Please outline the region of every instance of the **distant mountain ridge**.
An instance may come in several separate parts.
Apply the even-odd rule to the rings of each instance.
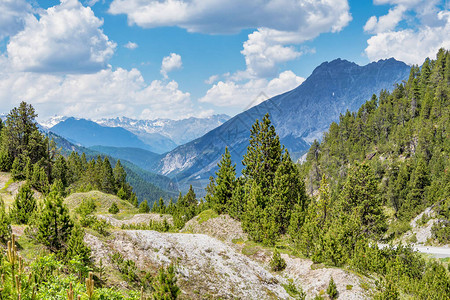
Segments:
[[[65,138],[71,142],[77,144],[87,147],[98,145],[117,147],[132,147],[145,149],[151,151],[152,148],[139,139],[136,135],[122,128],[118,128],[104,127],[92,121],[84,119],[76,119],[71,117],[50,128],[49,131],[57,134]]]
[[[234,117],[222,125],[193,141],[180,146],[163,156],[155,168],[155,172],[174,178],[179,182],[192,183],[204,188],[209,177],[216,169],[216,165],[226,145],[230,149],[233,161],[237,163],[237,171],[242,170],[241,157],[245,153],[252,124],[269,112],[272,121],[282,142],[290,152],[292,157],[297,158],[307,150],[314,139],[320,139],[331,123],[339,119],[339,115],[347,110],[355,111],[374,94],[378,94],[382,90],[393,90],[394,84],[408,78],[410,67],[404,63],[391,58],[361,66],[345,60],[339,59],[323,63],[315,69],[311,75],[298,87],[290,91],[272,98]]]
[[[189,142],[203,135],[209,131],[221,125],[231,118],[228,115],[222,114],[203,118],[190,118],[179,120],[162,119],[150,120],[141,120],[124,117],[120,117],[107,119],[92,120],[63,116],[54,116],[48,119],[39,121],[42,130],[46,131],[51,130],[65,137],[73,142],[83,144],[83,146],[90,147],[96,145],[114,147],[135,147],[148,150],[158,154],[162,154],[174,149],[179,145]],[[126,133],[114,130],[101,129],[93,123],[103,127],[118,128],[122,128],[128,131],[137,137],[142,143],[138,142],[135,138],[127,137],[133,140],[131,144],[124,144],[119,141],[114,141],[116,137],[112,137],[105,135],[114,132],[121,138]],[[97,142],[89,140],[85,136],[80,137],[77,132],[77,128],[82,131],[88,129],[96,134]],[[104,144],[106,138],[108,144]]]
[[[192,117],[180,120],[163,119],[149,120],[140,120],[124,117],[108,119],[102,119],[96,120],[97,123],[104,126],[115,127],[122,127],[137,135],[145,141],[147,136],[159,134],[172,140],[177,145],[181,145],[202,136],[211,130],[221,125],[230,119],[229,115],[219,114],[204,118],[198,118]]]

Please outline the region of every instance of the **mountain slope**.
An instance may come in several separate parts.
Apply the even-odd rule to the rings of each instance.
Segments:
[[[172,148],[167,150],[168,151],[179,145],[189,142],[203,135],[213,129],[221,125],[231,118],[226,115],[222,114],[204,118],[196,118],[192,117],[187,119],[177,120],[164,119],[148,120],[137,120],[124,117],[111,119],[101,119],[96,122],[99,124],[111,127],[121,127],[126,129],[140,137],[143,141],[148,142],[159,136],[168,139],[173,143]]]
[[[155,153],[150,151],[139,148],[121,147],[96,146],[95,146],[93,146],[88,149],[100,152],[119,159],[128,161],[145,170],[150,170],[156,161],[158,161],[161,155]]]
[[[65,138],[74,143],[80,144],[86,147],[97,145],[120,147],[133,147],[152,150],[151,146],[144,143],[134,134],[122,128],[117,128],[105,127],[91,121],[83,119],[68,118],[64,121],[59,123],[51,128],[49,130]]]
[[[115,157],[103,152],[75,145],[64,138],[55,134],[55,133],[50,132],[48,134],[49,138],[54,140],[57,146],[61,150],[64,155],[68,155],[73,151],[74,151],[80,154],[85,153],[88,160],[96,158],[98,155],[103,156],[109,156],[111,164],[114,166],[118,158],[121,159],[121,162],[127,174],[127,181],[132,187],[138,198],[139,202],[145,199],[149,200],[150,203],[157,200],[161,197],[165,199],[174,198],[178,195],[178,185],[168,177],[150,172],[142,169],[131,162],[123,160],[119,157]]]
[[[383,89],[392,90],[395,83],[407,78],[410,68],[405,64],[394,59],[382,60],[363,66],[339,59],[330,62],[325,62],[315,69],[310,77],[301,85],[293,90],[268,100],[236,116],[217,128],[209,132],[202,137],[178,147],[164,156],[154,170],[158,173],[172,177],[182,182],[191,183],[200,180],[199,186],[205,187],[205,182],[214,171],[217,163],[226,145],[230,148],[233,161],[239,162],[246,150],[251,127],[256,119],[261,119],[268,112],[282,142],[288,149],[293,157],[298,157],[308,149],[311,142],[320,138],[331,122],[338,120],[340,114],[348,110],[357,110],[362,103]],[[238,173],[242,168],[242,164],[237,164]]]

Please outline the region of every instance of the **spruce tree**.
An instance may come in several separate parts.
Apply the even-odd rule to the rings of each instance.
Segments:
[[[213,194],[207,198],[209,202],[210,207],[220,214],[226,211],[229,202],[233,194],[236,184],[236,169],[235,171],[236,164],[232,165],[231,156],[228,150],[228,147],[226,147],[225,152],[222,156],[221,160],[218,164],[219,170],[215,173],[216,177],[212,183],[214,185],[213,190]]]
[[[242,173],[246,178],[254,180],[261,188],[262,193],[266,196],[270,195],[273,187],[273,178],[274,180],[276,170],[281,162],[282,150],[278,135],[276,134],[274,126],[272,125],[268,114],[266,114],[261,122],[258,120],[253,124],[249,141],[250,145],[248,146],[247,151],[243,158],[242,162],[244,166]],[[264,208],[266,203],[262,203]]]
[[[126,177],[127,175],[120,161],[121,160],[117,160],[116,164],[113,171],[115,182],[116,187],[119,188],[123,188],[126,184]]]
[[[67,242],[67,248],[66,257],[70,259],[78,256],[84,264],[89,264],[90,262],[91,249],[84,243],[84,239],[85,233],[83,229],[80,225],[77,224],[73,227]]]
[[[149,208],[147,200],[144,200],[140,203],[139,208],[139,213],[148,213],[150,210],[150,208]]]
[[[342,192],[340,196],[341,206],[343,213],[358,216],[362,226],[361,231],[368,236],[378,235],[386,228],[385,218],[378,195],[377,183],[371,168],[366,164],[355,164],[348,174],[347,179]]]
[[[39,216],[38,225],[37,240],[43,244],[53,252],[57,252],[64,248],[71,233],[73,225],[72,221],[71,221],[67,207],[63,204],[63,200],[60,194],[56,191],[52,190],[45,200],[43,209]]]
[[[292,161],[287,150],[285,150],[281,164],[279,165],[275,174],[272,192],[270,196],[270,206],[272,210],[272,217],[274,218],[274,222],[279,225],[280,234],[284,234],[286,232],[290,222],[291,212],[296,204],[303,208],[304,208],[307,198],[303,181],[301,179],[297,168]]]
[[[181,291],[180,290],[176,283],[177,281],[173,264],[171,264],[168,268],[161,267],[153,283],[153,289],[154,291],[152,295],[152,300],[168,300],[177,299]]]
[[[5,209],[5,205],[3,200],[0,196],[0,241],[2,244],[6,244],[10,239],[12,231],[11,224],[11,219],[9,215],[6,211]]]
[[[59,155],[53,165],[52,169],[51,176],[53,180],[61,180],[62,184],[67,187],[67,177],[68,169],[67,164],[65,158],[61,155]]]
[[[112,168],[110,163],[108,157],[105,157],[104,161],[101,164],[101,180],[100,178],[101,185],[101,189],[103,192],[111,194],[115,194],[115,180]]]
[[[108,210],[109,213],[113,214],[117,214],[119,211],[119,209],[116,203],[114,202],[113,202]]]
[[[23,184],[19,189],[18,193],[15,198],[11,212],[11,216],[15,223],[20,224],[27,224],[30,218],[36,209],[36,201],[33,195],[33,192],[28,184]]]

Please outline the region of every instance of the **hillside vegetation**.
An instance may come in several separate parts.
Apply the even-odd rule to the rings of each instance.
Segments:
[[[339,124],[333,123],[321,143],[314,142],[303,165],[296,165],[283,145],[268,114],[252,126],[247,150],[242,159],[243,176],[238,177],[229,149],[225,148],[215,176],[211,177],[204,199],[198,199],[192,186],[184,196],[180,193],[176,202],[161,199],[150,206],[146,200],[137,207],[137,198],[126,180],[126,171],[118,161],[113,169],[108,158],[89,159],[74,152],[65,158],[37,131],[32,107],[24,103],[11,111],[2,130],[0,153],[0,168],[11,173],[0,173],[3,182],[2,195],[9,195],[10,206],[0,200],[0,242],[6,246],[0,257],[0,298],[7,299],[213,299],[277,299],[335,298],[348,299],[447,299],[450,294],[449,261],[422,256],[409,245],[392,244],[381,248],[377,245],[391,241],[405,231],[402,226],[408,222],[427,224],[427,218],[414,218],[427,207],[432,207],[436,218],[432,230],[435,243],[448,243],[450,182],[449,169],[450,87],[450,52],[440,49],[436,60],[426,60],[422,68],[412,66],[410,78],[390,93],[384,91],[367,102],[357,112],[341,115]],[[16,191],[3,192],[18,182]],[[41,198],[36,200],[35,190],[40,192]]]

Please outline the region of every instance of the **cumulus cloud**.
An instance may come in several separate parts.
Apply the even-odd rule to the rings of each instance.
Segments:
[[[123,46],[128,49],[133,50],[137,48],[138,48],[138,44],[130,41],[128,43]]]
[[[364,30],[369,33],[373,34],[367,41],[368,45],[365,50],[366,55],[373,61],[392,57],[410,64],[421,64],[426,57],[434,57],[439,48],[443,47],[448,49],[450,46],[450,13],[448,6],[444,9],[440,8],[441,0],[375,0],[374,4],[389,4],[395,6],[389,10],[388,14],[380,17],[372,16],[364,26]],[[413,20],[419,25],[406,28],[402,28],[399,24],[403,21],[409,21]]]
[[[220,81],[212,86],[207,92],[205,96],[199,99],[200,102],[211,103],[217,106],[230,107],[234,107],[244,109],[256,105],[269,98],[290,90],[301,84],[304,80],[304,78],[297,76],[291,71],[284,71],[277,77],[269,81],[261,78],[248,80],[244,83],[239,83],[232,80]]]
[[[169,0],[153,1],[131,0],[113,0],[108,11],[113,14],[126,14],[129,24],[134,24],[146,28],[151,28],[163,26],[178,26],[191,32],[212,33],[235,33],[246,28],[270,28],[282,31],[302,31],[306,33],[305,27],[316,31],[307,34],[314,35],[324,31],[338,31],[348,24],[351,18],[347,0],[324,0],[320,1],[300,0],[258,0],[252,1],[230,0],[226,1],[218,0]]]
[[[114,70],[109,68],[90,74],[72,74],[68,75],[48,74],[28,72],[10,71],[8,59],[0,55],[0,111],[6,112],[23,100],[34,105],[41,118],[46,118],[56,113],[64,115],[91,118],[126,116],[136,118],[156,118],[160,117],[176,119],[200,114],[201,112],[195,110],[189,93],[181,91],[175,81],[164,82],[157,79],[147,84],[138,69],[127,70],[120,68]]]
[[[168,73],[175,70],[180,69],[182,66],[182,61],[181,56],[175,53],[171,53],[170,55],[163,58],[160,72],[167,80],[168,76]]]
[[[61,0],[61,4],[42,11],[39,19],[31,15],[27,17],[23,31],[11,37],[7,47],[7,55],[12,62],[12,66],[19,70],[35,72],[53,72],[76,73],[96,72],[107,67],[107,63],[113,54],[116,44],[108,39],[100,28],[104,22],[96,17],[90,7],[84,7],[76,0]]]
[[[25,24],[25,20],[30,17],[32,12],[32,8],[30,4],[25,0],[2,0],[0,3],[1,18],[0,19],[0,41],[7,36],[13,35],[22,30]]]
[[[146,28],[151,28],[163,26],[177,26],[185,29],[190,32],[197,32],[209,34],[236,33],[244,29],[257,29],[247,37],[242,53],[245,57],[247,70],[235,73],[238,78],[255,78],[272,77],[278,74],[278,64],[298,58],[303,52],[296,49],[294,45],[310,40],[325,32],[338,32],[350,22],[351,17],[347,0],[323,0],[319,1],[301,0],[258,0],[252,1],[230,0],[226,1],[218,0],[170,0],[152,1],[130,0],[113,0],[108,11],[113,14],[126,14],[130,25],[134,24]]]

